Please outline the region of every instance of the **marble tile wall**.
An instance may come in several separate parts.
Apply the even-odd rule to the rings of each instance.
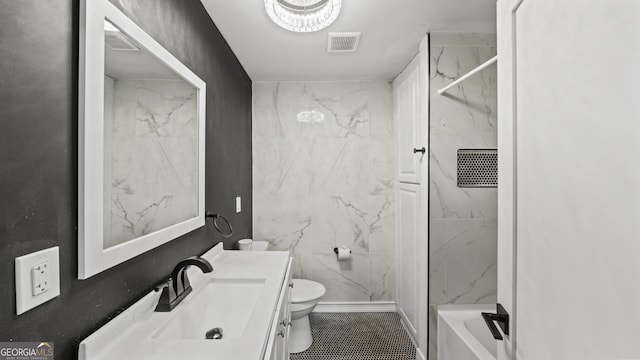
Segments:
[[[429,359],[436,359],[436,306],[440,304],[467,303],[496,303],[497,281],[496,265],[497,257],[497,188],[458,188],[456,182],[456,159],[457,149],[466,148],[472,149],[497,148],[497,83],[496,66],[492,65],[442,95],[438,95],[437,91],[495,55],[496,51],[495,34],[473,34],[437,33],[431,34],[430,43],[430,263]]]
[[[321,301],[359,302],[395,300],[395,276],[393,192],[392,103],[391,83],[382,81],[354,81],[350,82],[253,82],[253,238],[270,241],[272,249],[292,251],[293,259],[293,277],[317,280],[326,286],[328,292]],[[352,251],[351,261],[338,262],[333,247],[347,245]],[[314,110],[324,119],[314,122],[298,121],[298,113]]]
[[[104,230],[111,232],[105,238],[105,247],[109,247],[164,228],[195,216],[197,211],[197,196],[198,152],[196,112],[196,88],[182,80],[118,80],[114,83],[112,119],[110,132],[111,154],[110,168],[105,170],[111,179],[110,188],[105,190],[110,193],[110,227]]]

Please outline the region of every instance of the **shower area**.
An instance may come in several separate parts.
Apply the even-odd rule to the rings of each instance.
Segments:
[[[437,310],[440,305],[465,304],[495,304],[497,291],[497,115],[496,34],[460,33],[431,33],[422,41],[418,54],[393,81],[394,105],[395,168],[397,286],[397,308],[404,325],[417,346],[417,359],[437,359]]]
[[[497,70],[495,64],[488,63],[496,54],[496,34],[475,34],[435,33],[430,35],[429,60],[429,191],[428,199],[429,219],[429,360],[437,359],[437,306],[445,304],[495,304],[497,289],[497,105]],[[464,80],[440,94],[440,90],[481,65],[488,64]]]

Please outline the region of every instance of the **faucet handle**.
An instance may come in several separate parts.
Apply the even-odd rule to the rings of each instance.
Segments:
[[[176,301],[177,295],[174,289],[173,284],[173,279],[169,278],[167,281],[162,283],[156,286],[156,291],[162,290],[158,303],[155,309],[156,312],[167,312],[174,308],[172,304]]]
[[[172,282],[173,282],[171,278],[168,278],[156,284],[153,288],[155,292],[162,291],[165,287],[172,286]]]

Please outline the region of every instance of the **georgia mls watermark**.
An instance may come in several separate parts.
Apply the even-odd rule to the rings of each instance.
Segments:
[[[0,360],[54,360],[54,342],[0,342]]]

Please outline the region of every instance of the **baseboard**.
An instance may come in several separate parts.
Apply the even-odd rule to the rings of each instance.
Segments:
[[[402,311],[398,311],[399,316],[400,314],[401,324],[411,340],[417,350],[419,347],[417,340],[414,333],[411,329],[410,323],[407,319],[405,313]]]
[[[396,302],[319,302],[313,312],[396,312]]]
[[[401,320],[400,322],[405,331],[409,337],[413,344],[416,349],[416,360],[425,360],[429,357],[427,355],[423,354],[421,350],[417,340],[414,336],[414,334],[410,329],[409,323],[406,317],[406,314],[402,311],[398,311]]]

